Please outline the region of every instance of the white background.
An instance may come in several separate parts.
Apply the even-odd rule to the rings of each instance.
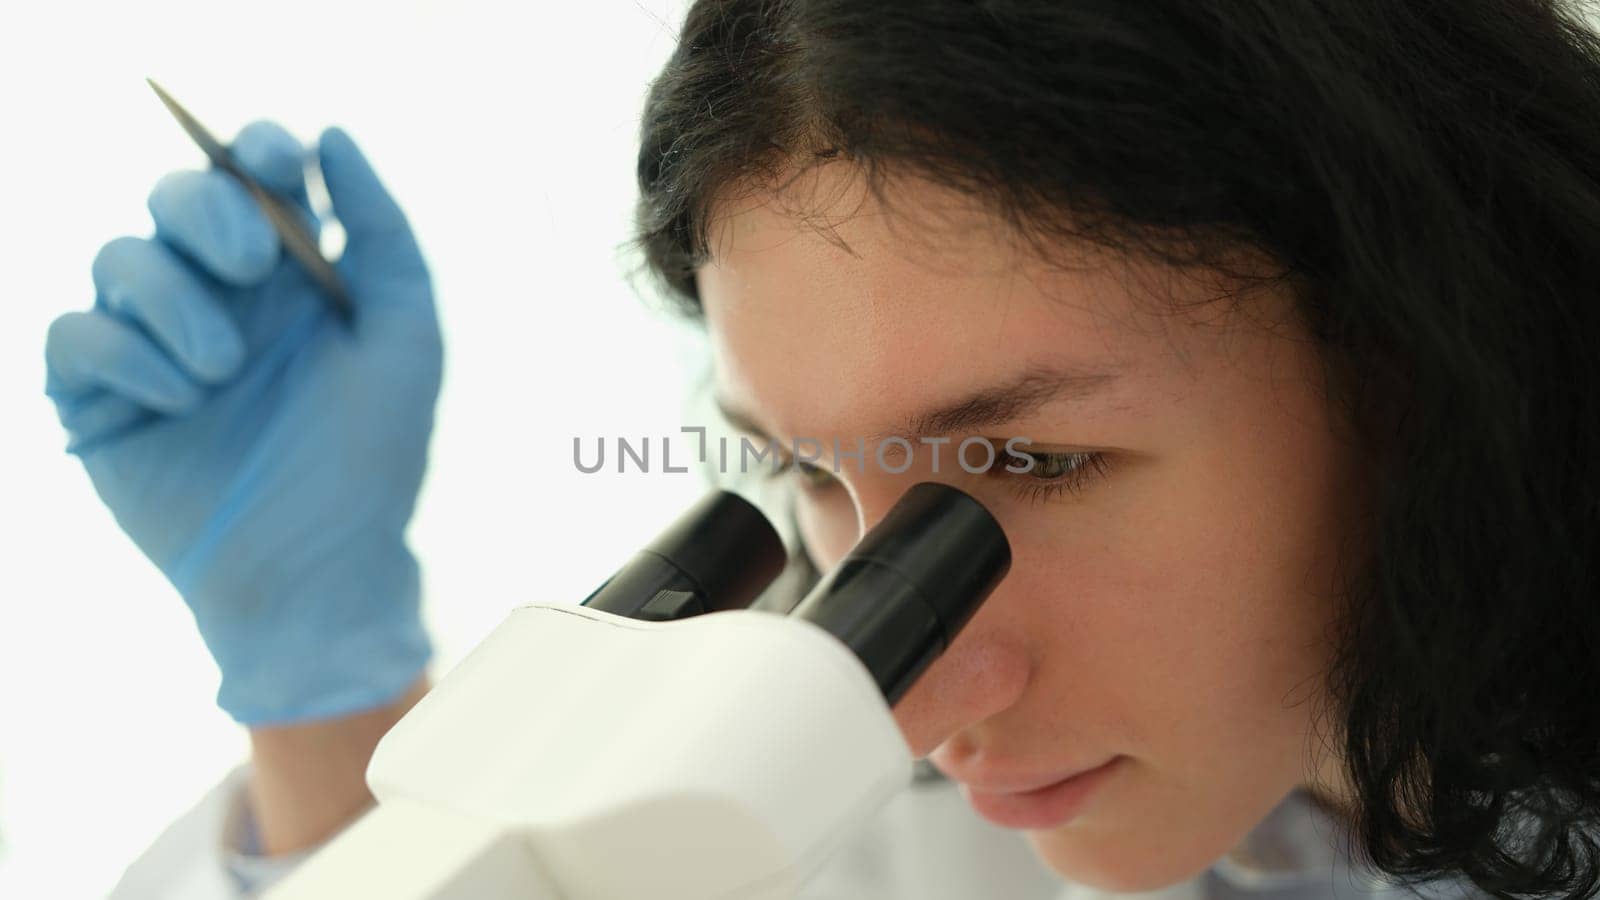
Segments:
[[[695,330],[650,311],[625,280],[638,114],[649,79],[671,51],[683,4],[664,0],[561,2],[216,3],[168,2],[91,5],[64,3],[8,4],[0,25],[4,205],[0,220],[0,814],[0,897],[97,897],[160,830],[245,754],[244,734],[212,704],[218,677],[178,596],[115,526],[72,456],[43,392],[43,337],[55,315],[91,304],[90,264],[101,244],[120,234],[149,235],[146,194],[166,170],[201,167],[204,160],[142,81],[151,75],[225,141],[255,117],[274,118],[307,142],[329,123],[347,127],[411,216],[434,272],[447,343],[446,375],[429,473],[411,535],[424,567],[427,610],[445,669],[519,601],[579,599],[703,490],[695,475],[579,474],[570,462],[573,435],[662,435],[678,430],[687,371],[702,354]]]

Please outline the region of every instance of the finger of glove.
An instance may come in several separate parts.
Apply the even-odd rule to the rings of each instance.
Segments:
[[[308,151],[291,133],[275,122],[268,120],[256,120],[239,131],[230,147],[230,153],[237,164],[268,190],[281,197],[289,199],[300,212],[312,234],[317,234],[319,224],[311,208],[305,173],[305,165],[309,157]]]
[[[124,432],[154,415],[151,410],[128,398],[103,390],[96,390],[80,395],[80,399],[57,403],[58,417],[70,436],[66,449],[68,453],[80,454],[89,450],[101,442]]]
[[[216,383],[233,376],[245,358],[245,344],[239,330],[212,292],[173,250],[162,242],[122,236],[104,245],[92,263],[92,276],[97,293],[109,310],[139,323],[185,371],[201,381]]]
[[[157,237],[196,262],[219,281],[236,286],[248,286],[260,283],[269,275],[279,258],[280,240],[263,212],[236,177],[215,169],[203,171],[177,171],[160,178],[146,202],[155,224]]]
[[[169,414],[189,413],[203,399],[203,391],[146,335],[130,323],[101,312],[75,312],[62,315],[51,324],[46,341],[47,392],[59,405],[81,402],[83,393],[103,388],[154,411]]]
[[[335,212],[346,233],[346,246],[340,262],[341,273],[348,278],[360,304],[392,305],[398,303],[432,303],[427,270],[411,228],[402,210],[378,177],[363,153],[342,128],[332,127],[325,130],[319,140],[319,165]]]

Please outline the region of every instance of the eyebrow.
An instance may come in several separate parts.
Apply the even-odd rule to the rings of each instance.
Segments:
[[[898,428],[868,436],[873,443],[896,435],[910,439],[977,431],[1024,419],[1051,403],[1082,403],[1104,392],[1121,377],[1119,372],[1099,372],[1069,367],[1032,366],[1010,380],[978,390],[958,399],[906,417]],[[752,414],[737,408],[717,396],[715,403],[720,412],[734,427],[761,437],[771,437],[770,432],[754,419]]]

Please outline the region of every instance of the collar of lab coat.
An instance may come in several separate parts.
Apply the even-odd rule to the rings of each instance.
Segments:
[[[1353,885],[1374,891],[1392,887],[1394,883],[1380,873],[1359,863],[1352,854],[1348,835],[1343,825],[1313,799],[1307,789],[1297,788],[1284,797],[1268,816],[1249,832],[1239,846],[1213,864],[1212,872],[1240,891],[1258,891],[1326,884],[1330,876],[1348,874]]]

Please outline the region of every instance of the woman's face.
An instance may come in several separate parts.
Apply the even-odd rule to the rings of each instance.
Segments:
[[[712,230],[712,261],[696,273],[712,341],[719,403],[785,448],[799,437],[823,443],[818,473],[795,474],[801,535],[819,567],[829,569],[911,484],[926,479],[956,485],[980,500],[1002,524],[1014,552],[1010,574],[894,710],[909,746],[954,779],[977,809],[996,823],[1026,829],[1041,857],[1064,878],[1116,890],[1147,890],[1184,880],[1226,853],[1290,790],[1331,770],[1313,726],[1329,656],[1338,548],[1355,517],[1359,459],[1332,433],[1315,346],[1293,328],[1287,294],[1253,295],[1240,316],[1213,302],[1218,286],[1148,267],[1049,268],[1008,240],[998,224],[931,184],[901,179],[889,188],[893,214],[873,202],[846,165],[834,164],[806,175],[780,194],[765,192],[720,203]],[[990,472],[972,475],[954,461],[956,444],[971,436],[1028,439],[1032,473],[1008,474],[1003,449]],[[1072,788],[1003,797],[1108,764]],[[874,451],[887,434],[910,440],[912,456],[890,450],[880,467]],[[865,460],[834,457],[832,442],[851,452],[865,439]],[[937,474],[926,437],[944,437]],[[972,448],[969,466],[983,465],[982,447]],[[1175,313],[1167,296],[1191,306]]]

